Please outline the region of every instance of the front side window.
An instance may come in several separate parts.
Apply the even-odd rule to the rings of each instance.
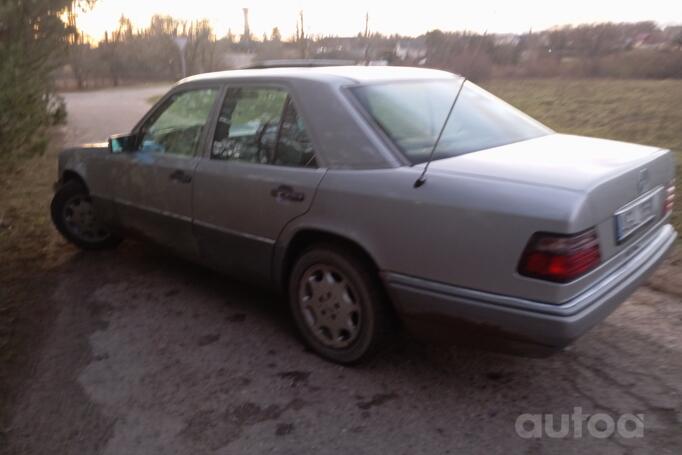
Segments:
[[[431,81],[386,83],[356,87],[351,90],[367,112],[413,164],[426,161],[433,147],[461,83],[459,80],[435,80]],[[446,158],[508,144],[549,134],[550,130],[511,106],[470,82],[465,82],[434,155],[434,159]]]
[[[235,88],[229,89],[220,111],[212,145],[211,158],[222,160],[234,160],[254,163],[306,167],[314,167],[315,160],[312,146],[302,122],[296,111],[292,101],[285,90],[277,88],[250,88]]]
[[[217,94],[218,89],[209,89],[191,90],[175,94],[148,120],[141,130],[140,151],[145,152],[152,152],[191,156],[195,154],[203,131],[206,125]]]

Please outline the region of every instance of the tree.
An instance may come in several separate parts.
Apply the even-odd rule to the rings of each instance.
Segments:
[[[270,40],[277,43],[281,41],[281,35],[280,31],[278,27],[274,27],[272,30],[270,38]]]
[[[189,41],[187,49],[188,71],[193,74],[209,71],[213,70],[215,55],[216,43],[210,23],[206,20],[202,20],[193,22],[183,28],[183,35],[188,37]]]
[[[122,54],[124,53],[122,48],[124,44],[132,39],[133,35],[132,23],[126,16],[120,16],[118,28],[112,34],[110,39],[105,34],[105,41],[102,47],[103,51],[102,53],[103,59],[107,68],[113,85],[118,86],[123,78],[125,65],[124,64],[125,59]]]
[[[681,30],[675,37],[673,41],[676,46],[678,51],[682,50],[682,32]]]
[[[76,23],[76,12],[73,10],[68,12],[67,17],[67,21],[68,27],[75,31],[72,35],[68,37],[68,62],[72,70],[76,83],[78,89],[83,89],[87,78],[87,69],[91,48],[84,38],[83,34],[79,32]]]
[[[73,39],[76,29],[68,24],[69,14],[76,8],[86,8],[94,5],[94,0],[16,0],[0,2],[0,89],[0,159],[42,152],[46,144],[45,128],[55,121],[55,111],[52,107],[57,99],[51,78],[52,72],[64,63],[69,39]]]

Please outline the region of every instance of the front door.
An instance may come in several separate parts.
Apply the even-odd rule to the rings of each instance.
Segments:
[[[196,256],[197,248],[192,232],[192,196],[193,174],[199,160],[197,153],[204,139],[207,123],[217,98],[218,88],[203,88],[183,91],[171,95],[145,122],[137,133],[138,146],[136,151],[117,154],[113,159],[119,162],[114,167],[118,171],[112,187],[120,225],[185,255]]]
[[[234,275],[261,282],[270,278],[270,265],[274,243],[284,226],[291,220],[307,211],[325,171],[318,167],[311,141],[288,93],[283,88],[246,86],[229,88],[220,110],[208,157],[200,161],[195,172],[194,195],[194,225],[202,257],[222,269]]]

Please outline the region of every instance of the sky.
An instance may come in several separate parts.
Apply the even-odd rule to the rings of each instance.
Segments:
[[[553,26],[600,22],[629,22],[652,20],[662,25],[682,24],[682,0],[567,0],[559,2],[548,0],[471,0],[466,2],[455,0],[417,0],[410,2],[398,0],[345,0],[341,1],[305,0],[258,0],[235,2],[224,0],[98,0],[93,9],[79,14],[78,26],[94,40],[100,39],[106,30],[114,30],[120,16],[125,15],[131,19],[135,27],[144,27],[154,14],[163,14],[186,20],[208,19],[219,37],[224,36],[230,28],[237,36],[243,29],[243,8],[249,8],[251,33],[259,37],[264,33],[270,34],[273,27],[278,26],[284,39],[294,34],[298,12],[304,11],[305,32],[310,35],[328,35],[353,36],[364,29],[365,14],[368,13],[370,30],[386,34],[419,35],[434,29],[446,31],[470,31],[496,33],[518,33],[549,28]]]

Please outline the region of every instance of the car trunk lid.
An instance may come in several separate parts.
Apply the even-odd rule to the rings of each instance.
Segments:
[[[653,147],[602,139],[559,134],[550,134],[545,136],[432,162],[431,169],[435,171],[453,172],[476,175],[498,179],[513,180],[525,183],[554,187],[578,191],[588,191],[603,183],[637,170],[664,154],[665,150]],[[652,184],[663,184],[655,179],[660,176],[650,174]],[[635,178],[632,189],[636,194],[637,187]]]
[[[663,202],[666,186],[674,176],[674,161],[671,153],[664,149],[608,140],[558,134],[551,134],[546,136],[432,162],[430,172],[457,175],[466,175],[489,179],[493,182],[497,180],[515,181],[521,184],[537,186],[539,192],[544,187],[560,188],[583,194],[581,206],[575,208],[572,219],[566,220],[567,234],[574,233],[590,228],[596,228],[599,236],[603,266],[579,281],[586,286],[619,264],[620,260],[609,261],[633,244],[643,241],[643,237],[652,233],[652,228],[663,216]],[[654,216],[628,235],[620,239],[618,233],[618,215],[646,196],[651,195]]]

